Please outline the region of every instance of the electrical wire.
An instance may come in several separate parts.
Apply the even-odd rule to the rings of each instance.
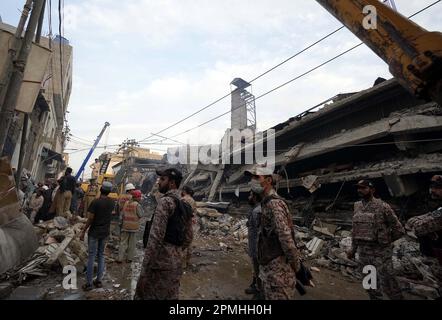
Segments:
[[[271,93],[278,90],[295,81],[322,67],[331,62],[354,50],[365,43],[362,42],[344,51],[330,59],[303,73],[276,87],[262,94],[255,98],[255,101],[266,96]],[[242,104],[223,113],[200,124],[196,126],[166,138],[171,139],[189,132],[199,128],[224,116],[240,108],[244,107],[245,104]],[[429,5],[410,16],[407,18],[411,18],[428,9],[433,6],[442,1],[442,0],[438,0]],[[160,141],[161,143],[164,139]]]
[[[341,27],[329,33],[291,56],[279,63],[252,79],[249,83],[252,83],[266,75],[271,72],[298,56],[307,51],[318,44],[323,41],[345,28],[346,27],[342,26]],[[155,136],[155,134],[159,134],[183,122],[223,100],[231,95],[231,91],[225,95],[217,99],[211,103],[199,109],[193,113],[167,127],[166,128],[139,141],[142,142],[151,138]]]

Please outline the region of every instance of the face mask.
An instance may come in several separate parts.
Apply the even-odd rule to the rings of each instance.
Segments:
[[[263,188],[258,180],[251,180],[250,184],[251,188],[252,191],[257,194],[261,195],[264,191],[264,186]]]

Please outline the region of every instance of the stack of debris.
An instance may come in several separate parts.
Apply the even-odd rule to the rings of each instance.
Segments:
[[[213,236],[224,237],[229,235],[233,235],[236,240],[240,242],[247,242],[247,219],[242,219],[234,218],[230,215],[221,213],[217,210],[213,208],[203,207],[197,207],[197,219],[199,227],[200,233],[204,235],[209,235]],[[199,204],[200,206],[203,204]]]
[[[6,277],[20,283],[27,279],[30,276],[47,276],[47,272],[51,269],[59,267],[63,268],[67,266],[84,267],[87,261],[87,249],[85,243],[79,240],[79,236],[86,220],[80,217],[75,217],[70,221],[63,217],[57,217],[53,219],[36,225],[35,224],[34,229],[39,238],[39,247],[28,261],[11,270],[6,273]]]
[[[437,260],[432,258],[422,256],[419,247],[419,243],[410,237],[405,237],[395,242],[395,245],[393,251],[393,266],[398,275],[399,283],[402,289],[420,297],[428,299],[435,299],[439,297],[438,289],[438,281],[434,274],[441,274],[440,266]]]
[[[296,236],[297,244],[299,248],[306,260],[310,261],[313,266],[325,268],[339,272],[355,281],[360,281],[363,277],[360,263],[356,254],[356,260],[348,259],[347,254],[351,247],[352,242],[349,231],[341,230],[330,225],[325,224],[320,227],[314,225],[313,230],[296,226]],[[400,239],[394,243],[393,256],[393,265],[400,285],[404,291],[416,296],[427,299],[434,299],[440,296],[437,290],[438,284],[437,278],[433,275],[440,273],[438,260],[429,258],[423,257],[420,251],[418,242],[412,238],[407,236]]]

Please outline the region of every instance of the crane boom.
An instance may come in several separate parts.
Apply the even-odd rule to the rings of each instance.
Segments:
[[[419,97],[435,101],[442,105],[442,32],[430,32],[413,22],[409,19],[377,0],[315,0],[332,14],[388,64],[390,71],[404,87]],[[377,20],[377,27],[366,29],[363,23],[367,17],[364,9],[368,6],[374,7]]]
[[[76,180],[78,180],[84,170],[85,167],[95,149],[102,137],[104,133],[108,126],[110,126],[110,123],[106,122],[100,133],[94,143],[83,162],[75,177]]]

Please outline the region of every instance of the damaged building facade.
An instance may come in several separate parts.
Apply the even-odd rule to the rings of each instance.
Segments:
[[[0,200],[0,274],[26,260],[37,248],[37,239],[30,221],[22,212],[19,205],[15,187],[15,175],[18,168],[20,149],[23,148],[22,172],[20,190],[27,185],[29,175],[35,182],[56,178],[66,165],[67,155],[63,154],[68,129],[65,125],[65,116],[69,102],[72,85],[72,48],[67,40],[59,36],[51,37],[41,37],[39,43],[33,42],[24,73],[24,78],[17,101],[14,116],[14,120],[9,128],[3,153],[0,157],[0,192],[2,196]],[[16,28],[0,22],[0,74],[8,75],[8,58]],[[4,94],[5,83],[1,83],[2,94]]]
[[[318,218],[322,221],[350,227],[353,210],[353,203],[358,199],[354,185],[361,178],[374,180],[378,195],[390,203],[401,219],[426,212],[431,209],[432,204],[428,194],[428,181],[432,174],[439,173],[442,168],[442,112],[438,104],[417,99],[403,88],[395,79],[382,81],[371,88],[355,93],[337,95],[326,102],[273,127],[275,131],[276,169],[282,177],[277,186],[279,193],[289,200],[298,224],[310,227]],[[238,198],[244,203],[250,190],[244,173],[251,165],[199,165],[186,182],[198,188],[197,197],[211,201],[230,201]]]
[[[25,72],[25,77],[17,105],[16,118],[9,131],[3,155],[12,159],[11,164],[13,168],[17,168],[18,164],[23,127],[27,122],[25,151],[23,158],[23,175],[28,172],[35,181],[42,181],[47,178],[57,178],[58,173],[62,171],[66,166],[68,158],[64,151],[68,129],[65,125],[65,117],[69,103],[72,86],[72,75],[73,49],[68,40],[58,35],[54,37],[41,37],[39,44],[33,43],[30,57]],[[6,44],[14,35],[16,28],[4,23],[0,23],[1,40],[5,45],[1,51],[2,61],[6,59],[8,48]],[[24,120],[26,112],[28,116],[28,121]],[[3,71],[4,65],[0,65]]]

